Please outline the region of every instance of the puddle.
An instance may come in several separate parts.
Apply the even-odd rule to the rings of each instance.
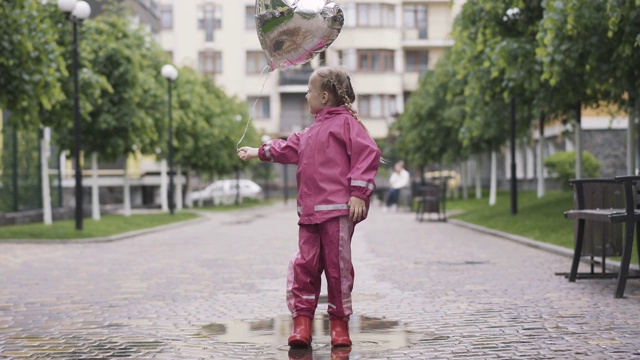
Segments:
[[[463,265],[478,265],[489,264],[489,261],[485,261],[481,260],[480,261],[474,260],[468,260],[464,261],[436,261],[435,263],[443,265],[450,265],[454,266]]]
[[[288,351],[290,359],[350,359],[365,354],[375,354],[382,350],[395,349],[408,346],[410,342],[410,332],[402,327],[400,322],[392,320],[362,316],[351,316],[349,324],[351,338],[354,343],[353,349],[331,349],[329,332],[330,328],[328,314],[317,314],[313,321],[313,345],[311,349],[305,349],[290,350],[286,343],[292,328],[292,319],[288,314],[271,319],[255,321],[241,321],[225,323],[214,323],[201,326],[199,337],[210,337],[220,342],[232,344],[253,344],[261,346],[274,347],[281,351]]]
[[[236,220],[222,222],[223,224],[228,225],[238,225],[247,224],[253,222],[253,219],[249,218],[243,218],[245,219],[239,218],[241,219],[234,219]]]
[[[73,324],[41,332],[25,332],[18,328],[13,329],[0,340],[0,359],[17,357],[39,359],[113,358],[123,357],[140,359],[158,356],[162,358],[181,359],[218,355],[221,348],[228,355],[240,355],[258,359],[308,359],[312,360],[359,359],[365,356],[377,356],[399,348],[406,348],[421,341],[440,342],[436,334],[425,335],[407,330],[404,324],[395,320],[362,316],[351,316],[350,334],[354,344],[353,349],[332,349],[330,345],[329,320],[327,314],[317,314],[313,321],[313,341],[311,349],[290,349],[287,342],[292,326],[292,318],[288,315],[251,321],[232,321],[224,323],[211,323],[199,326],[195,333],[191,331],[187,339],[178,335],[167,337],[141,333],[132,327],[117,323],[97,324]]]

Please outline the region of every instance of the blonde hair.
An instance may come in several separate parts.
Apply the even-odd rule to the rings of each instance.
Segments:
[[[318,79],[318,84],[321,91],[325,91],[329,93],[336,103],[335,106],[345,106],[369,134],[368,130],[364,124],[360,119],[356,110],[354,109],[353,104],[356,100],[356,96],[352,86],[350,78],[346,70],[339,67],[334,67],[324,66],[315,70],[314,73]]]
[[[321,91],[325,91],[330,94],[335,103],[336,106],[345,106],[370,136],[369,131],[359,117],[357,112],[352,105],[355,102],[356,96],[352,86],[350,78],[346,70],[339,67],[324,66],[315,70],[313,74],[317,76],[318,80],[318,85]],[[383,157],[380,157],[380,162],[384,164],[388,164],[388,160]]]

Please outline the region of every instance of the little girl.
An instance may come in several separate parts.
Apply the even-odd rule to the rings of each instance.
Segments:
[[[314,316],[321,288],[321,275],[324,270],[327,282],[331,343],[333,347],[352,346],[347,326],[352,310],[351,294],[354,278],[350,246],[355,224],[365,219],[367,215],[370,196],[375,188],[374,180],[380,161],[380,151],[358,118],[352,106],[355,96],[348,73],[338,67],[320,67],[310,76],[306,98],[310,113],[315,115],[314,124],[299,133],[294,133],[285,140],[271,140],[258,148],[240,147],[237,152],[242,161],[254,158],[285,164],[297,164],[299,232],[299,250],[289,264],[287,287],[287,303],[293,317],[293,331],[287,342],[292,347],[307,347],[311,345],[312,320]]]

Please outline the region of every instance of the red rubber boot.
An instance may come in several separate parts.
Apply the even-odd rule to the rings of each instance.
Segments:
[[[288,339],[288,345],[292,347],[309,347],[311,343],[312,337],[311,335],[312,331],[312,319],[308,317],[304,316],[298,316],[293,319],[293,328],[292,335]]]
[[[334,347],[348,347],[352,345],[352,342],[349,335],[348,326],[348,321],[340,320],[330,320],[330,329],[331,345]]]

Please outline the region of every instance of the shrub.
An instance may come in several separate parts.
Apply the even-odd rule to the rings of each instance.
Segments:
[[[570,151],[568,152],[558,152],[548,157],[544,161],[544,165],[548,170],[557,175],[557,179],[563,189],[570,189],[569,180],[576,177],[575,169],[576,157],[576,151]],[[583,151],[583,177],[588,178],[598,177],[600,173],[600,168],[601,164],[593,154],[587,151]]]

